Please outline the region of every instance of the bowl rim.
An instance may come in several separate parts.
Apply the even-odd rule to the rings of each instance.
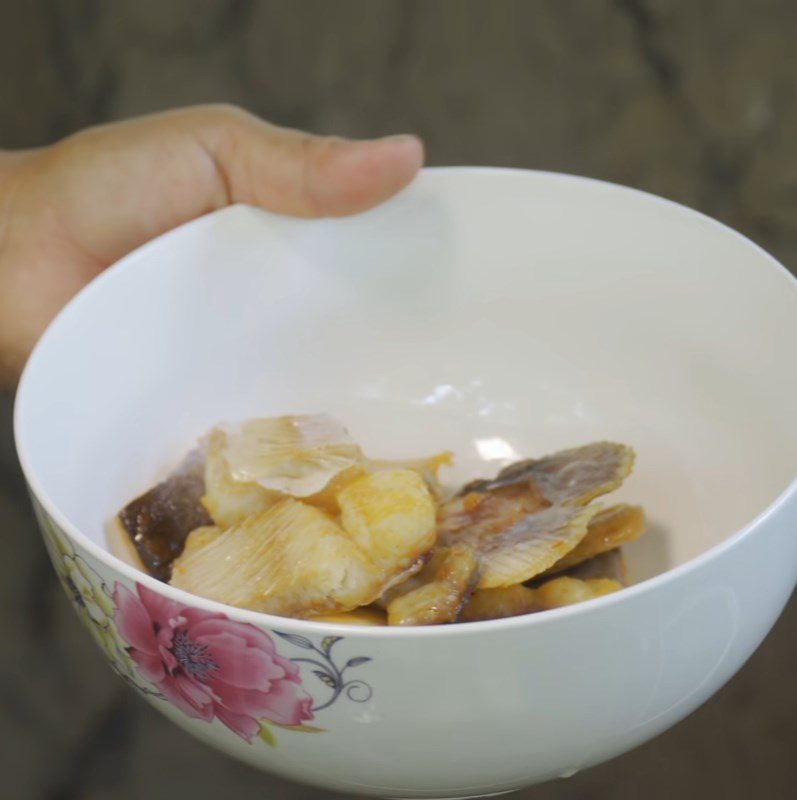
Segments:
[[[681,564],[616,592],[584,602],[539,613],[499,619],[448,625],[414,626],[366,626],[291,618],[240,608],[204,598],[164,583],[130,565],[87,537],[53,502],[35,473],[25,446],[23,431],[26,421],[25,399],[29,375],[51,338],[57,335],[60,321],[100,285],[185,230],[210,224],[221,217],[251,210],[251,206],[237,203],[193,219],[150,240],[113,263],[82,289],[60,310],[37,342],[25,366],[16,391],[13,415],[14,440],[20,464],[31,494],[65,534],[105,567],[134,583],[138,583],[181,604],[223,614],[230,618],[271,629],[287,628],[311,634],[354,636],[376,639],[390,638],[459,637],[526,627],[532,628],[555,624],[558,620],[591,613],[641,597],[692,573],[729,551],[792,501],[797,501],[797,476],[765,507],[747,523],[705,551]],[[510,176],[521,179],[536,177],[593,185],[606,189],[635,195],[639,200],[671,207],[740,241],[764,257],[766,263],[784,278],[791,291],[797,291],[797,278],[773,256],[742,233],[695,209],[646,191],[604,180],[555,171],[485,166],[423,167],[420,174],[421,181],[430,176]]]

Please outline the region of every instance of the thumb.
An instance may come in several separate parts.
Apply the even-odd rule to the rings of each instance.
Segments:
[[[41,217],[42,209],[52,208],[58,223],[58,236],[78,249],[78,256],[89,263],[95,272],[146,241],[204,213],[238,202],[253,204],[273,212],[306,217],[347,215],[366,209],[387,199],[411,182],[423,163],[423,145],[416,137],[407,135],[360,142],[331,137],[322,137],[275,126],[233,106],[215,105],[180,109],[87,129],[31,157],[25,189],[16,200],[26,218]]]
[[[332,137],[320,137],[270,124],[237,108],[212,107],[197,110],[196,137],[213,162],[224,188],[226,202],[250,203],[280,213],[301,216],[340,216],[358,212],[384,201],[406,186],[414,177],[422,165],[424,157],[423,145],[416,136],[400,135],[369,141],[355,141]]]
[[[47,322],[68,299],[107,265],[148,240],[191,219],[234,202],[250,203],[278,213],[303,216],[344,215],[364,210],[387,199],[409,183],[423,164],[423,145],[410,135],[363,142],[316,136],[271,125],[242,110],[228,106],[196,106],[88,129],[39,150],[3,157],[0,191],[0,376],[15,376]]]

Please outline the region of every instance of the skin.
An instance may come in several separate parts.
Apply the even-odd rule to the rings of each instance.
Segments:
[[[191,219],[235,202],[250,203],[274,212],[304,217],[341,216],[360,212],[387,199],[411,182],[424,161],[423,146],[416,137],[405,135],[358,142],[332,137],[320,137],[272,125],[236,107],[217,105],[182,109],[87,129],[45,148],[26,151],[0,152],[0,388],[13,389],[31,349],[53,316],[79,289],[121,256],[152,238]]]

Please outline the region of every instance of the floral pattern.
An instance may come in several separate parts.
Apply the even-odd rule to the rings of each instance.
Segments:
[[[44,534],[45,544],[61,584],[81,620],[108,659],[113,670],[129,685],[141,694],[153,694],[152,690],[138,678],[134,663],[128,653],[126,643],[119,635],[114,620],[115,609],[109,589],[101,577],[82,557],[77,554],[46,515],[34,504],[40,527]]]
[[[370,685],[359,679],[346,679],[345,674],[350,669],[372,661],[367,657],[356,657],[348,660],[342,667],[338,666],[332,656],[332,649],[343,637],[328,636],[323,639],[320,647],[315,646],[306,636],[275,631],[277,635],[302,649],[312,651],[313,656],[295,657],[291,660],[295,663],[305,663],[314,667],[313,674],[332,692],[326,701],[311,710],[320,711],[334,704],[344,690],[349,699],[355,702],[365,702],[371,698],[373,692]]]
[[[305,636],[277,631],[273,634],[305,653],[289,658],[278,653],[274,637],[257,626],[229,619],[224,613],[213,613],[176,602],[136,582],[132,590],[117,581],[110,588],[102,578],[75,550],[35,500],[34,505],[47,548],[61,583],[78,614],[108,658],[114,671],[141,695],[167,702],[190,718],[209,722],[216,720],[250,744],[257,738],[272,746],[277,744],[270,725],[293,731],[320,732],[325,729],[306,724],[319,712],[332,706],[343,693],[353,702],[366,702],[372,695],[372,688],[362,680],[347,678],[348,671],[372,660],[366,656],[351,658],[340,667],[331,650],[343,637],[326,636],[318,646]],[[305,689],[300,671],[304,664],[326,689],[319,702]]]
[[[137,583],[136,594],[117,584],[113,597],[117,608],[115,619],[119,632],[130,647],[129,651],[139,670],[172,704],[190,717],[210,721],[215,717],[235,733],[249,741],[260,732],[261,719],[282,725],[295,726],[313,718],[312,697],[302,688],[299,668],[289,660],[277,654],[273,639],[265,632],[250,624],[229,620],[222,614],[215,614],[178,604]]]

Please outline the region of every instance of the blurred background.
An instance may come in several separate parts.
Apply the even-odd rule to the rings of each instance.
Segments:
[[[746,234],[795,271],[797,259],[797,3],[790,0],[338,0],[0,0],[0,149],[44,145],[86,125],[208,100],[234,102],[280,124],[358,137],[415,131],[427,142],[429,164],[504,165],[584,174],[652,191],[715,216]],[[190,739],[132,694],[112,675],[62,595],[34,525],[11,439],[11,397],[0,398],[0,505],[5,549],[0,564],[0,795],[9,800],[123,800],[301,798],[317,800],[324,794],[257,773]],[[611,763],[521,793],[529,800],[773,799],[795,797],[797,738],[797,604],[793,599],[776,628],[742,671],[714,698],[675,729]]]

